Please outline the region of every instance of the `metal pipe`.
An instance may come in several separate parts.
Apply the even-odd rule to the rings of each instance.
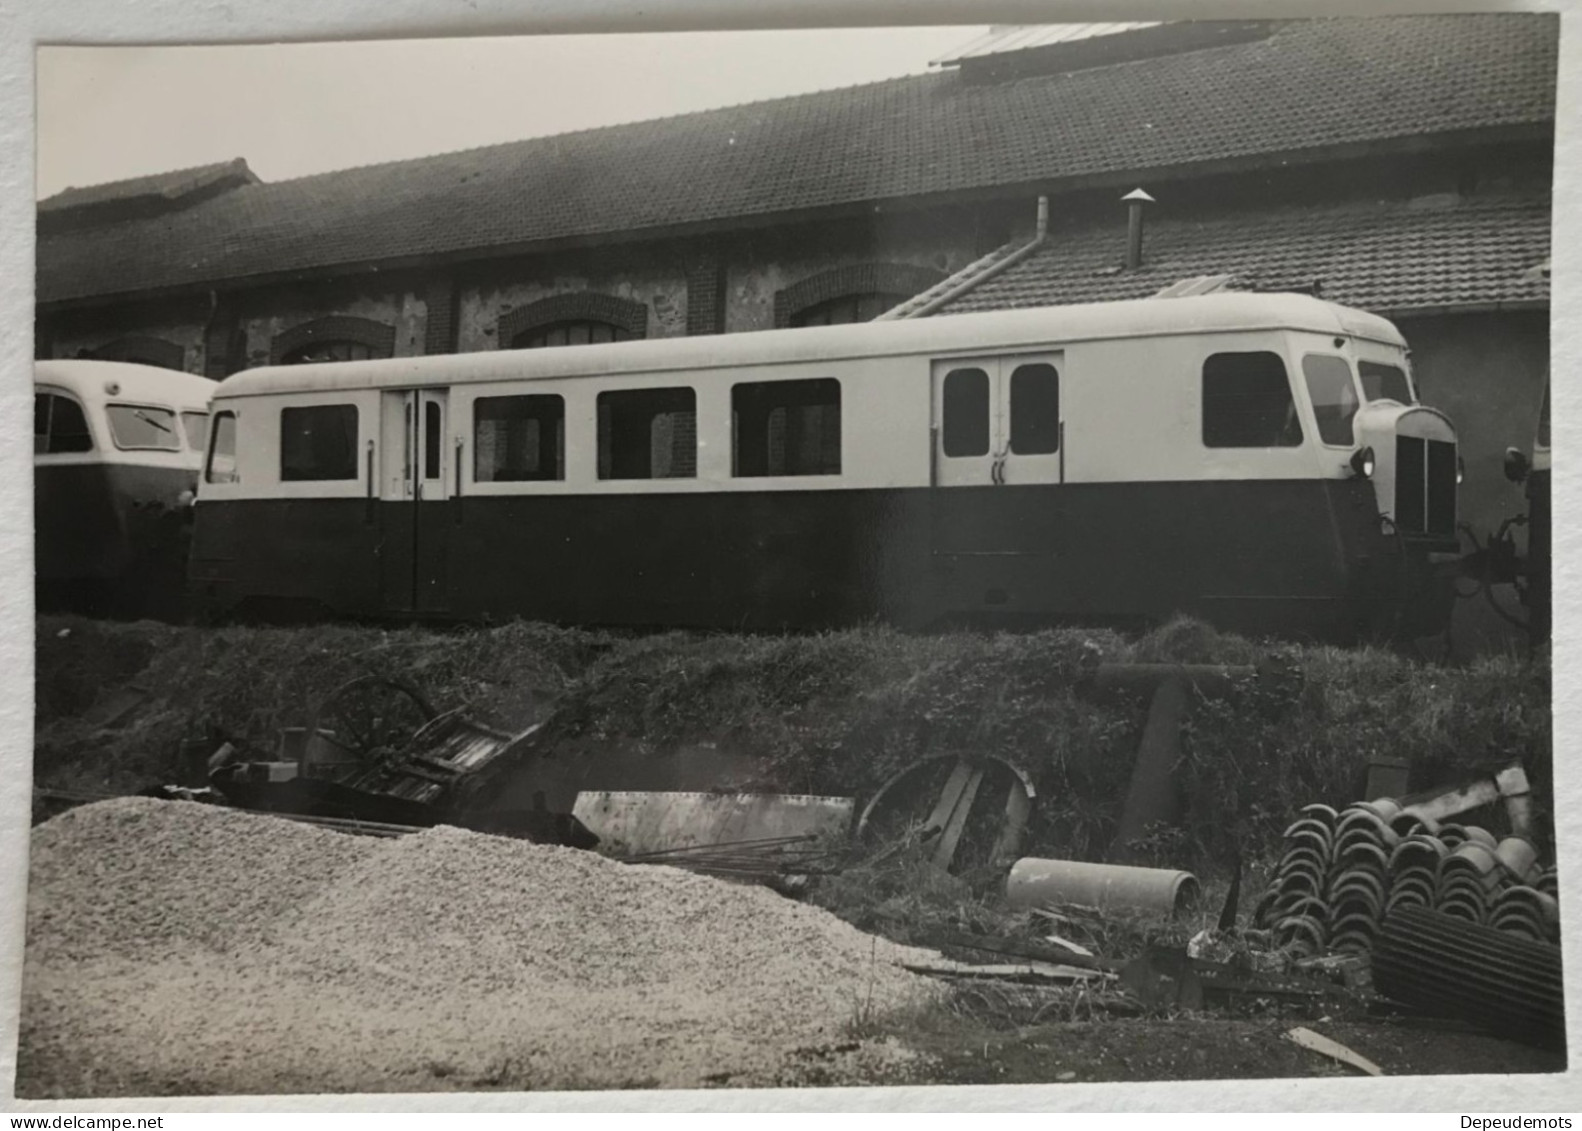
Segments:
[[[1147,911],[1170,915],[1180,914],[1195,904],[1200,894],[1199,882],[1189,872],[1028,857],[1015,862],[1006,881],[1007,902],[1017,909],[1041,908],[1053,904],[1073,904],[1103,908]]]

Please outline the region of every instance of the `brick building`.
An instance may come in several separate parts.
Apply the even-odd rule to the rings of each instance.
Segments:
[[[1448,411],[1461,429],[1468,473],[1464,516],[1484,531],[1521,505],[1499,468],[1502,449],[1531,437],[1548,364],[1549,232],[1558,17],[1539,13],[1140,25],[1102,35],[997,31],[928,75],[264,184],[239,161],[64,192],[39,203],[37,355],[129,358],[221,377],[246,367],[311,358],[376,357],[725,332],[869,318],[919,295],[949,299],[931,313],[1151,295],[1184,279],[1215,274],[1244,289],[1304,289],[1394,318],[1411,342],[1423,399]],[[1128,264],[1125,193],[1145,187],[1141,260]],[[1049,230],[1030,251],[1038,196],[1049,199]]]

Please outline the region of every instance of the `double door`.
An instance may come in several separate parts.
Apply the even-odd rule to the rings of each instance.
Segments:
[[[1035,611],[1059,584],[1052,563],[1059,557],[1065,523],[1054,495],[1028,488],[1064,482],[1064,437],[1060,392],[1063,357],[1058,351],[1027,355],[951,359],[933,363],[933,489],[931,493],[931,545],[936,601],[949,614],[995,611],[1021,613]]]
[[[452,440],[447,389],[388,391],[382,394],[380,443],[381,584],[384,609],[395,612],[440,612],[449,608],[449,541],[455,521],[453,510],[460,486],[462,449],[458,439]]]
[[[1060,408],[1060,372],[1063,359],[1059,352],[1009,357],[961,358],[933,363],[935,453],[935,485],[942,487],[993,486],[1063,481],[1063,425]]]

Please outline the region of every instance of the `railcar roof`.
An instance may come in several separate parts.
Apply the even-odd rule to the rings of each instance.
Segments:
[[[107,400],[146,401],[188,410],[207,410],[211,398],[218,389],[218,382],[193,374],[132,363],[81,359],[36,361],[34,381],[59,387],[87,402],[102,402]],[[118,392],[111,394],[107,387],[111,382],[118,386]]]
[[[216,397],[421,386],[445,386],[480,382],[705,370],[763,363],[814,363],[892,355],[986,352],[1122,338],[1266,330],[1295,330],[1355,336],[1404,347],[1400,332],[1386,319],[1303,295],[1239,293],[1024,309],[847,325],[574,346],[260,368],[233,375],[222,382]]]

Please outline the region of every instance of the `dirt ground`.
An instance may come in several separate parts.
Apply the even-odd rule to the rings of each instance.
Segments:
[[[1287,1021],[1188,1018],[1169,1020],[1120,1020],[1046,1024],[998,1032],[965,1025],[949,1031],[913,1035],[910,1043],[928,1059],[928,1084],[1019,1084],[1071,1082],[1120,1082],[1362,1076],[1361,1072],[1291,1043],[1282,1035],[1299,1023]],[[1566,1069],[1566,1053],[1539,1050],[1472,1031],[1438,1024],[1432,1028],[1389,1022],[1300,1023],[1347,1046],[1378,1065],[1386,1075],[1557,1073]]]

